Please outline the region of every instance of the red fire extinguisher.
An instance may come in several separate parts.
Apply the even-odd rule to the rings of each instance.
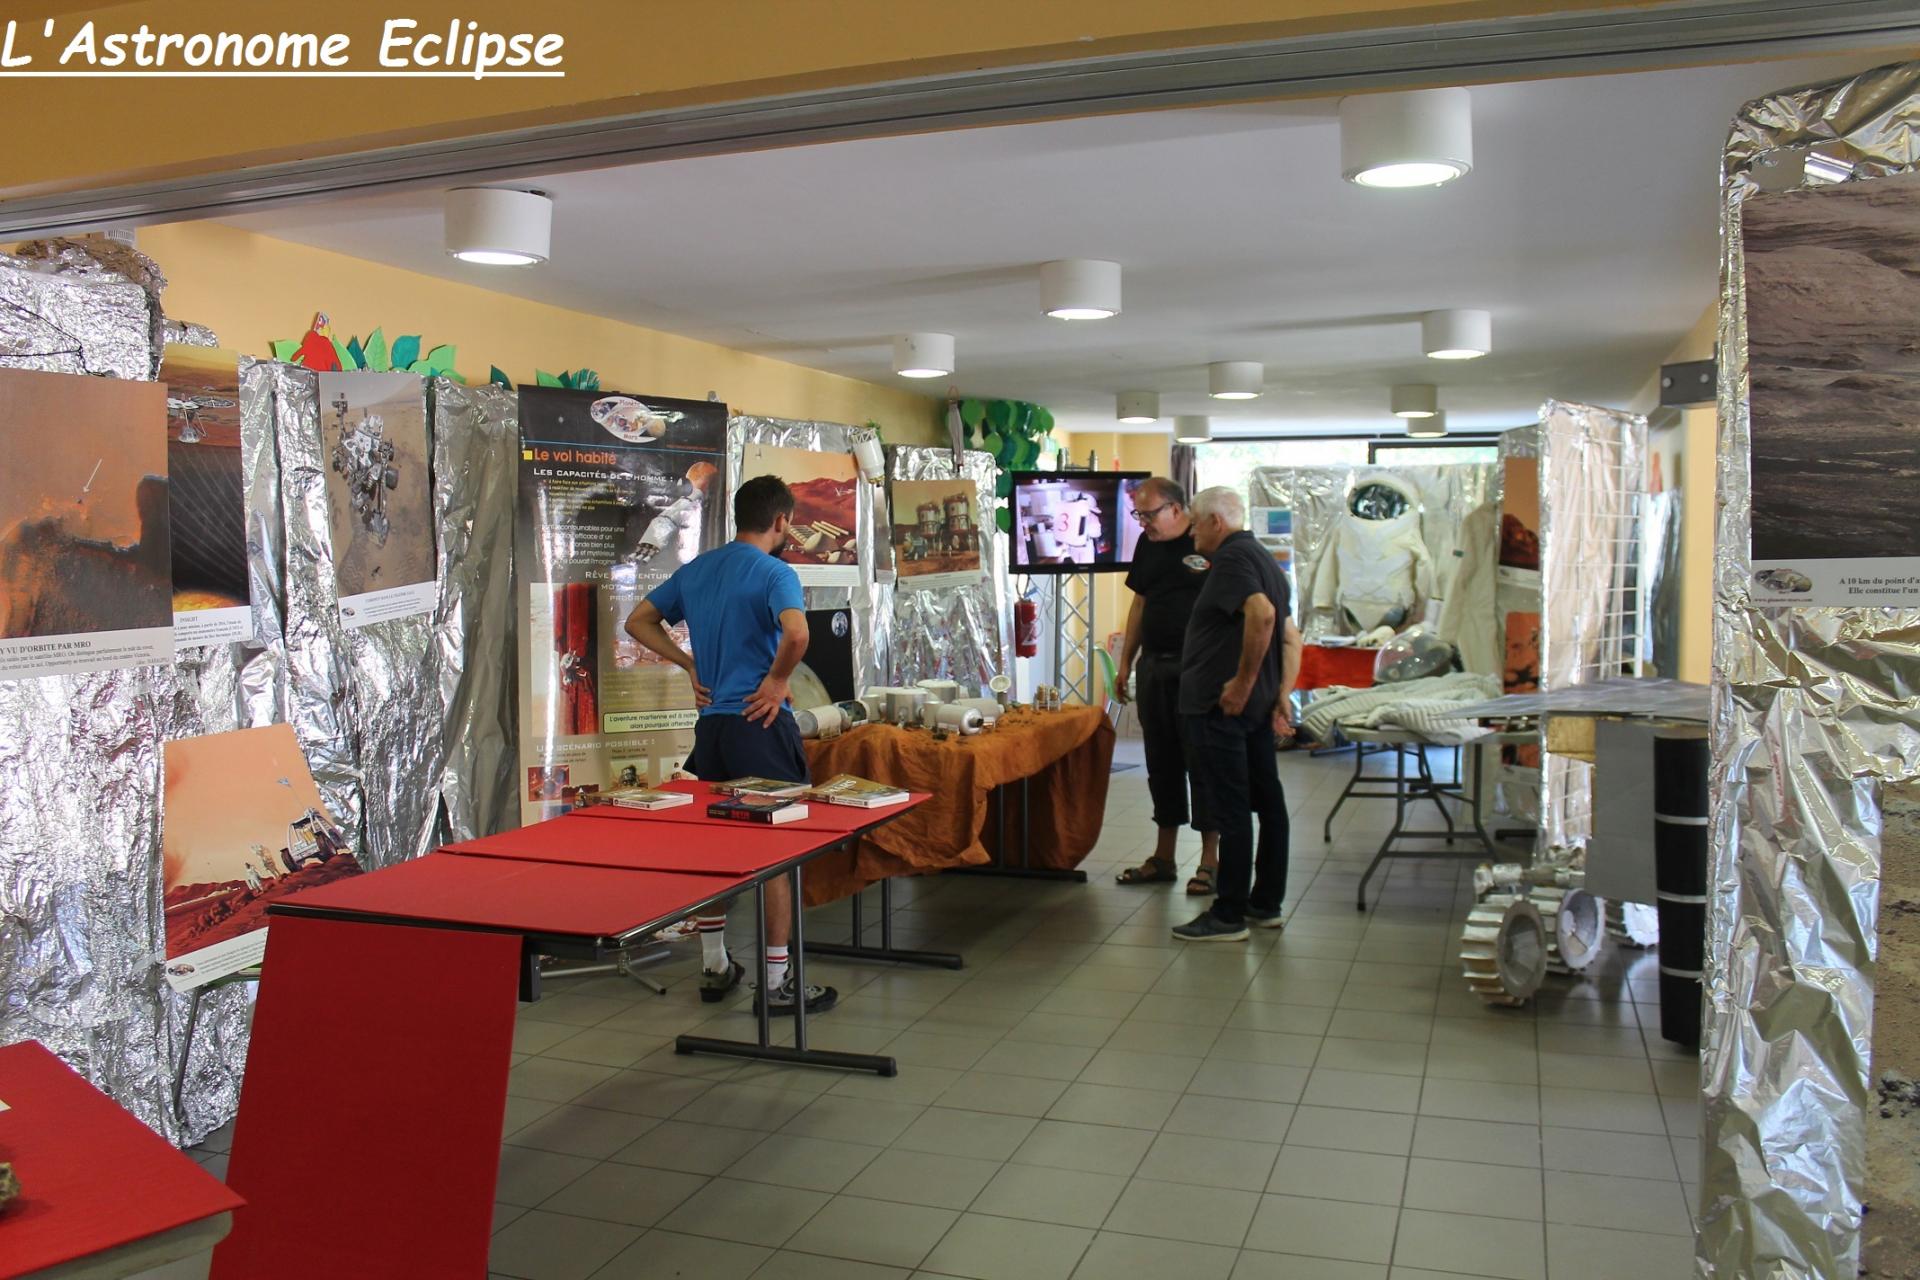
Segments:
[[[1014,607],[1015,639],[1015,651],[1017,656],[1032,657],[1037,655],[1039,646],[1039,624],[1037,606],[1032,599],[1023,597],[1017,601]]]

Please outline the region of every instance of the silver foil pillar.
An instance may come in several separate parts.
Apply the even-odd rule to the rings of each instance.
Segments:
[[[1750,603],[1751,445],[1743,207],[1757,192],[1870,181],[1920,169],[1920,64],[1909,63],[1758,99],[1737,112],[1724,160],[1713,714],[1711,729],[1713,806],[1704,1074],[1706,1104],[1699,1246],[1701,1274],[1733,1280],[1780,1277],[1853,1277],[1859,1261],[1880,840],[1882,788],[1920,778],[1920,716],[1912,693],[1920,649],[1920,609],[1760,608]],[[1888,432],[1911,432],[1912,422],[1886,422]]]
[[[981,578],[961,587],[916,590],[888,587],[892,637],[883,684],[900,685],[928,678],[953,678],[975,693],[995,674],[1012,674],[1011,585],[1007,570],[1008,542],[993,520],[997,471],[992,454],[969,449],[956,456],[952,449],[897,447],[888,449],[888,476],[896,480],[972,479],[975,484],[975,513],[985,535],[980,541]]]

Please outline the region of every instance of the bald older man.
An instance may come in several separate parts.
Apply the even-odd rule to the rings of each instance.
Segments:
[[[1173,928],[1174,937],[1191,942],[1245,941],[1250,926],[1281,928],[1287,875],[1289,829],[1285,798],[1277,772],[1276,737],[1292,737],[1290,699],[1299,670],[1302,641],[1290,618],[1290,585],[1270,553],[1245,528],[1245,507],[1234,489],[1214,486],[1195,495],[1192,511],[1194,547],[1210,563],[1184,637],[1180,703],[1195,780],[1206,788],[1209,813],[1220,832],[1218,888],[1212,905],[1189,923]]]

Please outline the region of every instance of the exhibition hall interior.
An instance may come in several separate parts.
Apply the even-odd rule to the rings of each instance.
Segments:
[[[903,32],[893,61],[730,29],[740,61],[688,57],[688,86],[641,109],[584,20],[566,29],[570,104],[535,80],[427,80],[411,123],[294,78],[259,103],[306,120],[197,137],[230,80],[69,85],[0,76],[0,102],[102,105],[0,185],[0,919],[0,1279],[1115,1280],[1657,1280],[1920,1275],[1920,651],[1920,452],[1907,437],[1920,404],[1920,18],[1896,5],[1372,5],[1146,32],[992,14],[965,47]],[[51,32],[83,5],[27,5]]]

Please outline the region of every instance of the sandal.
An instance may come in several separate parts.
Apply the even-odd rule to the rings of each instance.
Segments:
[[[1216,893],[1215,884],[1216,868],[1200,866],[1188,881],[1185,892],[1189,896],[1212,896]]]
[[[1116,876],[1116,883],[1124,885],[1143,885],[1174,882],[1177,878],[1176,864],[1171,861],[1164,861],[1156,857],[1151,857],[1139,866],[1126,868]]]

